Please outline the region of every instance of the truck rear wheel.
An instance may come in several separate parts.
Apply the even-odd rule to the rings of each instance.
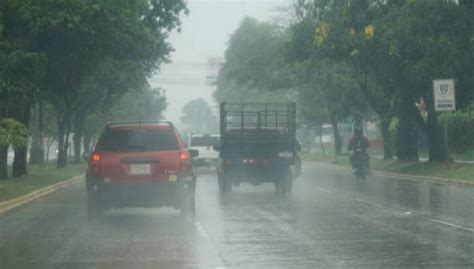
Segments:
[[[229,178],[224,178],[223,182],[224,190],[225,193],[228,193],[232,192],[232,184],[231,180],[227,179]]]
[[[277,180],[274,183],[276,192],[281,193],[290,193],[292,190],[292,183],[293,183],[291,171],[290,172],[289,166],[288,168],[284,168],[280,173]]]
[[[227,192],[232,192],[232,182],[228,177],[223,174],[218,173],[218,184],[220,192],[226,193]]]
[[[291,193],[292,189],[293,180],[292,179],[291,173],[283,179],[283,192],[287,193]]]
[[[223,177],[219,172],[218,174],[218,184],[219,190],[220,192],[224,192],[224,186]]]
[[[280,193],[282,192],[282,182],[279,180],[278,180],[274,182],[275,192]]]

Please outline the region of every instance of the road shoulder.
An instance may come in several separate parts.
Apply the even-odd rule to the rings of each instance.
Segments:
[[[80,182],[83,178],[83,174],[54,184],[49,186],[44,187],[29,193],[16,198],[5,201],[0,203],[0,215],[4,214],[11,210],[30,203],[40,198],[44,197],[53,193],[57,191]]]
[[[373,170],[372,175],[388,178],[393,178],[405,180],[418,181],[429,181],[438,183],[443,184],[454,185],[466,187],[474,187],[474,181],[468,181],[459,179],[451,178],[446,178],[430,176],[414,175],[414,174],[390,172],[377,170]],[[333,164],[323,162],[313,161],[302,161],[306,165],[316,165],[318,166],[336,170],[346,171],[351,174],[351,169],[345,165]]]

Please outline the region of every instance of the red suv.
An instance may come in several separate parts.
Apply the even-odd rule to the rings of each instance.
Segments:
[[[194,150],[188,150],[180,135],[171,122],[126,122],[124,123],[109,123],[103,132],[93,152],[84,154],[84,158],[89,161],[86,177],[86,182],[88,198],[88,215],[92,217],[102,214],[107,208],[132,207],[170,206],[181,209],[182,214],[187,214],[194,211],[194,196],[196,180],[192,165],[191,158],[197,156],[198,152]]]

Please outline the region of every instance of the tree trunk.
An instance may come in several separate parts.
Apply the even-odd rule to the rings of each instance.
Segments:
[[[74,133],[73,138],[74,157],[74,161],[75,163],[79,163],[81,161],[82,145],[82,137],[80,134]]]
[[[68,157],[72,156],[71,152],[70,152],[72,144],[71,146],[70,143],[70,129],[68,128],[66,132],[65,138],[66,144],[65,143],[66,160],[66,166],[68,163],[70,158]]]
[[[85,115],[78,113],[76,116],[74,124],[74,134],[73,138],[74,156],[74,162],[78,164],[81,160],[81,155],[82,151],[81,150],[83,134],[84,134],[84,130],[83,126],[84,126]]]
[[[86,152],[90,152],[91,150],[91,140],[92,140],[90,136],[85,134],[83,139],[84,145],[84,151]]]
[[[449,156],[447,146],[445,139],[445,132],[438,119],[438,116],[436,112],[429,112],[427,120],[427,132],[429,151],[429,161],[449,161]]]
[[[46,162],[49,162],[50,149],[51,145],[50,142],[51,138],[49,137],[48,136],[46,143]]]
[[[68,141],[65,141],[66,129],[66,122],[64,119],[59,122],[58,127],[58,146],[57,167],[59,168],[63,168],[67,166],[67,147]]]
[[[8,146],[3,145],[1,146],[0,147],[0,180],[3,179],[8,179]]]
[[[330,113],[330,118],[333,130],[334,140],[335,152],[335,156],[337,156],[341,155],[342,149],[342,139],[340,135],[340,134],[336,117],[334,114],[335,113]]]
[[[54,143],[54,139],[50,137],[48,137],[46,143],[46,161],[50,161],[50,153],[52,144]]]
[[[41,121],[42,120],[41,109],[39,103],[36,103],[32,109],[30,129],[31,127],[31,139],[30,160],[30,164],[39,165],[44,165],[44,150]]]
[[[26,145],[22,147],[15,147],[14,150],[14,158],[12,168],[12,176],[14,177],[18,177],[27,174],[27,170],[28,146]],[[29,126],[31,108],[29,107],[22,113],[20,118],[18,120],[26,126]]]
[[[383,119],[381,119],[381,130],[383,142],[383,150],[384,158],[385,160],[389,160],[393,159],[393,141],[390,132],[390,126],[392,119],[392,117],[387,117]]]
[[[325,147],[323,141],[323,130],[322,125],[318,127],[318,133],[320,145],[322,152],[324,158],[326,156],[326,152]]]
[[[12,176],[15,177],[19,177],[27,174],[27,147],[17,147],[19,148],[14,148],[14,157],[13,164],[12,168],[13,168]]]
[[[398,160],[407,161],[419,161],[417,140],[418,136],[417,129],[416,120],[413,113],[416,112],[411,109],[412,103],[407,102],[407,104],[400,109],[398,114],[399,118],[399,124],[397,130],[397,140],[396,144],[397,154]]]

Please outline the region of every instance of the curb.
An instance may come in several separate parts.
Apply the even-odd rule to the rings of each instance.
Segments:
[[[1,215],[11,210],[21,206],[25,205],[34,201],[38,199],[53,193],[57,191],[80,182],[84,175],[80,175],[57,183],[37,190],[19,197],[9,200],[0,203],[0,215]]]
[[[386,172],[377,170],[373,170],[373,175],[390,178],[395,178],[403,180],[418,181],[430,181],[435,182],[440,184],[451,185],[455,185],[465,187],[474,187],[474,182],[455,179],[446,179],[438,177],[424,176],[405,174],[396,173],[392,172]],[[315,164],[319,166],[340,170],[345,170],[349,172],[352,170],[348,167],[340,165],[324,163],[320,162],[312,161],[304,161],[304,163],[311,164]]]

